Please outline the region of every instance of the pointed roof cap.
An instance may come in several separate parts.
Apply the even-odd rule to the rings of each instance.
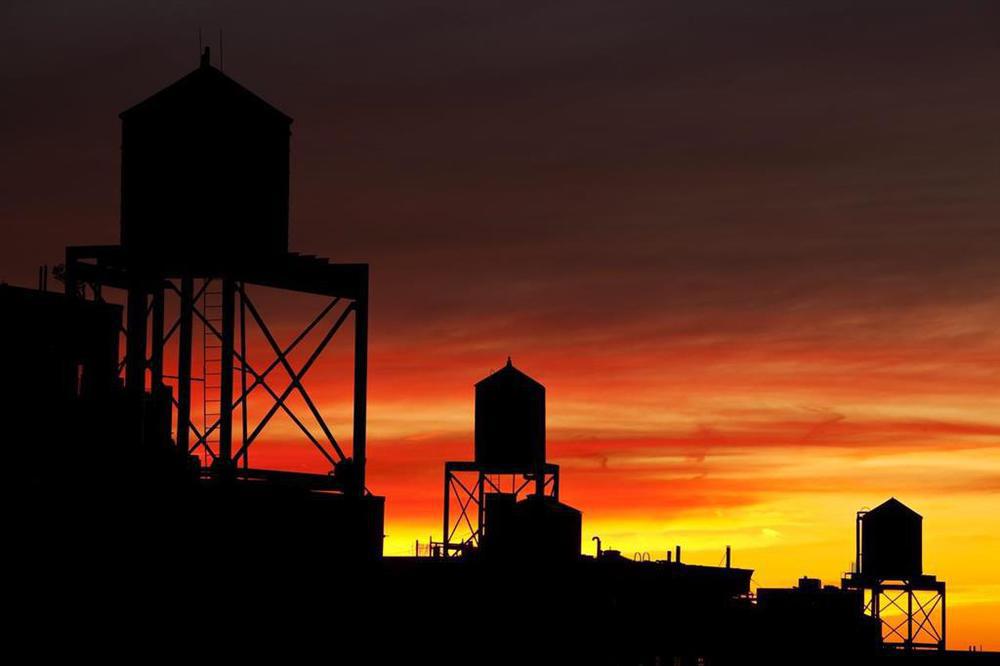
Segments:
[[[894,514],[902,514],[915,516],[922,519],[922,516],[898,500],[894,496],[890,498],[865,514],[864,519],[871,515]]]
[[[502,381],[515,381],[523,383],[530,383],[540,388],[544,389],[543,385],[514,366],[509,355],[506,364],[499,370],[493,372],[475,384],[477,386]]]
[[[119,114],[123,120],[148,114],[169,113],[176,110],[204,108],[223,109],[238,109],[242,113],[251,112],[272,120],[290,124],[291,118],[210,64],[207,48],[202,56],[200,66],[185,76]]]

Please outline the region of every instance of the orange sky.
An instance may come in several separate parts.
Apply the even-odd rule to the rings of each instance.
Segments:
[[[548,386],[549,457],[562,466],[562,499],[584,510],[584,550],[592,551],[591,535],[600,535],[605,547],[660,556],[679,543],[688,562],[719,564],[726,545],[733,546],[735,564],[755,569],[755,586],[788,586],[804,574],[835,584],[850,567],[854,552],[854,512],[895,495],[925,516],[925,569],[949,584],[949,646],[1000,647],[1000,578],[992,560],[1000,531],[1000,388],[1000,339],[991,333],[999,322],[991,308],[954,311],[945,307],[911,313],[915,336],[895,335],[892,340],[817,341],[806,326],[798,334],[745,343],[738,335],[678,338],[668,346],[625,336],[626,344],[597,344],[556,328],[531,333],[540,339],[558,335],[559,343],[541,351],[519,350],[511,338],[483,338],[439,348],[399,346],[387,332],[374,332],[369,413],[369,487],[387,497],[386,554],[412,554],[414,540],[439,539],[443,461],[472,457],[473,383],[501,365],[510,350],[517,365]],[[344,336],[306,383],[344,445],[349,443],[349,336]],[[253,451],[252,463],[322,471],[325,465],[288,422],[277,421]],[[251,357],[257,366],[267,365],[268,353],[257,346]],[[320,303],[302,304],[305,319]],[[285,340],[294,334],[291,324],[282,327]],[[284,386],[281,373],[274,375],[277,390]],[[853,321],[860,332],[871,322]]]
[[[59,263],[65,245],[118,242],[120,129],[117,114],[196,66],[198,28],[226,30],[226,72],[292,116],[291,249],[372,266],[369,486],[387,497],[387,553],[405,553],[439,529],[442,462],[472,455],[472,384],[510,356],[548,388],[549,456],[563,467],[563,499],[583,510],[585,545],[598,533],[607,547],[660,554],[679,542],[688,561],[716,564],[730,543],[736,564],[755,568],[758,585],[789,585],[805,573],[834,583],[853,559],[854,512],[895,495],[925,516],[925,568],[949,582],[949,644],[1000,648],[1000,576],[991,559],[1000,547],[1000,108],[999,4],[991,0],[804,0],[749,3],[730,0],[578,0],[572,3],[373,0],[331,3],[249,0],[78,3],[66,0],[0,3],[0,90],[0,280],[30,284],[40,263]],[[346,337],[306,381],[338,436],[349,442]],[[315,470],[318,460],[281,419],[254,450],[252,462]],[[285,341],[320,308],[314,301],[261,295],[260,305]],[[256,348],[250,358],[266,365],[266,351]]]

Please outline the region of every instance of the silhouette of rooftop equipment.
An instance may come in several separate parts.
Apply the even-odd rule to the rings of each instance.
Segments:
[[[475,458],[472,462],[450,461],[445,463],[443,531],[440,551],[449,556],[482,549],[484,556],[509,555],[555,558],[579,556],[582,520],[580,511],[559,502],[559,467],[547,462],[545,454],[545,387],[516,368],[508,357],[507,364],[475,385]]]
[[[381,553],[381,498],[374,498],[365,488],[367,388],[368,264],[337,264],[314,256],[288,252],[288,157],[291,119],[212,66],[206,48],[197,70],[122,113],[121,245],[67,247],[64,277],[67,295],[104,301],[108,289],[126,290],[124,380],[132,396],[172,383],[176,446],[183,454],[202,454],[205,478],[262,481],[361,498],[355,503],[378,526],[364,532],[378,537],[371,551]],[[307,391],[304,377],[344,324],[353,320],[353,432],[350,452],[345,452]],[[249,467],[249,450],[276,414],[286,415],[331,468],[328,474],[315,474]],[[254,285],[320,296],[328,303],[291,343],[280,344],[250,294]],[[300,368],[291,364],[302,352],[296,348],[314,331],[327,330]],[[270,349],[273,361],[264,367],[249,358],[247,347]],[[270,399],[259,418],[248,417],[251,394]],[[195,346],[200,346],[201,377],[192,376]],[[200,427],[192,415],[198,395],[202,398]],[[311,419],[291,407],[302,403],[318,426],[305,425]],[[164,359],[177,359],[176,375],[164,367]],[[288,386],[273,385],[281,372],[288,377]],[[176,310],[176,321],[167,322],[165,312]],[[247,342],[256,329],[261,342]],[[196,343],[195,326],[203,333]]]
[[[0,309],[6,322],[0,329],[3,343],[5,375],[17,378],[17,389],[11,396],[39,408],[39,422],[53,405],[75,397],[96,397],[109,395],[116,386],[118,355],[118,336],[121,326],[121,307],[108,303],[74,301],[59,293],[47,292],[0,284]]]
[[[874,619],[861,613],[862,591],[855,589],[843,589],[830,585],[824,586],[819,578],[802,577],[795,588],[758,588],[756,595],[759,623],[753,634],[764,644],[772,646],[772,657],[793,655],[797,658],[791,663],[801,663],[802,655],[814,653],[821,644],[824,653],[813,658],[819,663],[852,663],[863,660],[878,650],[880,640],[879,623]],[[778,663],[786,663],[780,659],[773,659]]]
[[[891,498],[873,509],[858,512],[856,518],[856,557],[854,570],[842,580],[842,588],[860,590],[864,595],[864,612],[882,622],[882,644],[888,648],[906,650],[945,650],[946,612],[945,583],[922,571],[922,517],[897,499]]]
[[[530,494],[518,501],[512,493],[489,493],[485,494],[484,528],[480,545],[482,552],[489,556],[518,557],[527,555],[534,558],[565,560],[579,556],[582,531],[582,514],[577,509],[562,503],[552,496]]]
[[[147,507],[149,498],[160,499],[191,478],[189,460],[177,454],[170,439],[170,388],[137,395],[125,395],[119,376],[119,338],[122,325],[122,307],[111,303],[70,298],[67,294],[0,285],[0,345],[6,382],[1,387],[5,442],[10,444],[6,459],[15,472],[7,483],[23,506],[31,506],[18,519],[41,540],[75,529],[81,515],[94,532],[111,515],[140,506]]]

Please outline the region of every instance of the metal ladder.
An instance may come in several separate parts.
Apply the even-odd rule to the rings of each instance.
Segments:
[[[205,279],[203,296],[203,306],[205,321],[202,326],[203,338],[203,348],[202,352],[203,368],[202,372],[203,380],[202,404],[203,408],[203,433],[206,433],[202,455],[203,465],[208,466],[211,462],[208,451],[217,452],[220,434],[218,426],[208,435],[208,431],[219,418],[221,414],[222,343],[220,339],[210,328],[209,324],[217,330],[221,332],[222,320],[222,288],[212,288],[211,279]]]

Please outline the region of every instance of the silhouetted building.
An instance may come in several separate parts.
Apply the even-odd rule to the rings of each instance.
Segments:
[[[36,544],[67,538],[70,529],[105,524],[122,529],[121,514],[133,511],[148,520],[150,504],[175,495],[193,478],[186,459],[175,452],[170,437],[170,391],[165,387],[139,395],[126,395],[118,375],[122,307],[107,302],[78,300],[64,294],[0,285],[0,347],[3,351],[0,407],[5,463],[12,472],[4,483],[19,508],[13,516],[23,534],[34,534]],[[14,539],[17,543],[12,552],[27,545],[28,539]]]
[[[118,385],[118,342],[122,319],[122,308],[109,303],[76,301],[61,294],[0,284],[0,311],[4,315],[1,328],[4,376],[9,388],[16,389],[13,396],[25,398],[45,407],[61,403],[70,398],[106,395]]]
[[[36,490],[50,495],[53,489],[81,484],[89,467],[80,465],[103,458],[107,466],[115,455],[121,455],[125,439],[136,432],[137,422],[132,418],[138,405],[127,408],[118,378],[118,338],[121,325],[121,307],[106,303],[77,301],[61,294],[0,284],[0,348],[2,355],[2,383],[0,394],[6,463],[17,472],[8,481],[8,486],[36,486]]]
[[[608,554],[598,558],[582,556],[558,559],[479,557],[386,557],[381,564],[384,575],[371,596],[383,601],[378,607],[380,620],[393,629],[393,637],[402,632],[410,639],[406,646],[429,644],[430,655],[417,658],[438,663],[475,664],[549,663],[556,664],[749,664],[758,650],[753,640],[753,608],[749,598],[751,570],[626,559]]]
[[[770,647],[765,651],[772,661],[795,663],[857,663],[875,654],[880,645],[879,622],[862,612],[863,595],[860,590],[843,590],[834,586],[823,586],[819,579],[802,577],[795,588],[758,588],[757,593],[757,606],[759,613],[759,638]]]
[[[486,493],[485,498],[485,518],[480,546],[484,555],[492,557],[505,557],[560,560],[567,561],[579,556],[582,536],[582,513],[550,496],[530,494],[520,501],[515,501],[514,495],[509,493]]]

